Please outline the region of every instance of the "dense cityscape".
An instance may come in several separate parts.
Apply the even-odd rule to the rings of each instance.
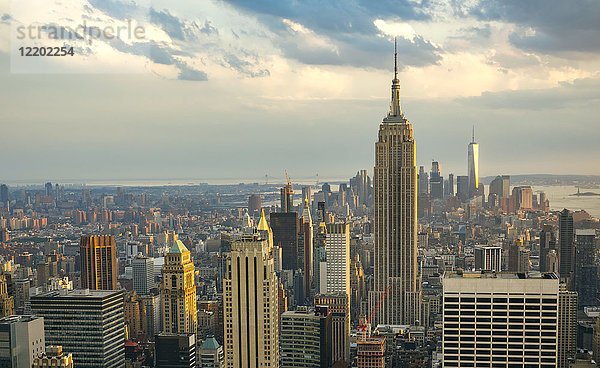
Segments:
[[[600,221],[582,209],[554,210],[546,194],[527,185],[516,185],[502,172],[485,185],[479,175],[479,148],[474,131],[465,152],[465,173],[443,173],[443,160],[418,167],[412,125],[402,113],[396,64],[389,112],[380,124],[373,171],[361,168],[347,182],[295,183],[285,170],[286,182],[221,185],[122,186],[92,186],[56,183],[0,186],[0,343],[0,365],[8,367],[539,367],[594,367],[600,361],[599,242]],[[596,200],[593,181],[579,182],[589,197]]]

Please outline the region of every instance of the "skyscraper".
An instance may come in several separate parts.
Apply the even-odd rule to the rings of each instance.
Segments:
[[[14,368],[31,367],[36,356],[44,352],[45,348],[44,323],[44,319],[36,316],[23,315],[6,317],[0,319],[0,367]]]
[[[326,238],[325,243],[327,266],[327,294],[334,294],[343,293],[350,297],[350,248],[349,223],[326,223]]]
[[[312,197],[311,186],[309,185],[307,186],[303,186],[302,189],[302,202],[303,206],[306,206],[308,204],[310,211],[310,207],[312,202]]]
[[[499,272],[501,271],[502,257],[502,248],[497,246],[488,246],[483,245],[474,247],[475,269],[477,272],[478,270]]]
[[[227,271],[224,281],[224,316],[225,334],[224,341],[226,366],[230,368],[249,368],[270,367],[277,368],[279,364],[279,323],[277,277],[274,271],[274,261],[270,252],[268,241],[257,234],[243,235],[241,239],[232,243],[232,248],[227,260]]]
[[[430,191],[431,199],[442,199],[444,196],[444,182],[443,177],[441,173],[441,168],[439,162],[433,160],[430,176]]]
[[[293,184],[291,184],[288,180],[288,183],[284,185],[285,186],[280,189],[281,195],[281,206],[280,211],[283,212],[292,212],[294,211],[293,200]]]
[[[282,248],[282,268],[285,270],[296,270],[298,267],[298,216],[297,212],[291,212],[287,213],[270,213],[270,223],[273,234],[273,245]]]
[[[426,171],[425,173],[424,166],[420,166],[419,168],[418,179],[418,194],[425,194],[429,193],[429,176]]]
[[[469,198],[475,197],[478,193],[479,187],[479,148],[479,144],[475,142],[474,135],[474,126],[473,131],[472,140],[468,146],[468,166],[469,194]]]
[[[262,207],[261,206],[261,196],[259,195],[253,194],[249,196],[248,205],[248,212],[250,216],[254,216],[256,212],[260,211]]]
[[[9,201],[9,190],[7,185],[3,184],[1,184],[0,187],[0,204],[6,205]]]
[[[446,272],[443,279],[443,367],[461,367],[474,366],[473,362],[477,361],[477,366],[497,367],[541,367],[546,368],[557,367],[557,340],[561,318],[559,313],[559,281],[554,274],[534,275],[512,273]]]
[[[556,249],[556,239],[554,235],[554,231],[552,225],[544,224],[540,233],[539,237],[540,241],[539,249],[540,247],[539,270],[542,272],[554,272],[550,269],[547,258],[550,251]]]
[[[572,281],[573,274],[575,270],[575,248],[573,243],[574,239],[573,220],[573,213],[567,209],[563,209],[560,213],[559,220],[559,275],[562,281],[564,281],[570,286],[569,289],[572,290],[569,280]]]
[[[163,267],[163,281],[161,289],[163,297],[162,304],[163,328],[163,332],[170,334],[174,334],[197,333],[197,317],[196,294],[194,275],[195,268],[190,256],[190,252],[180,240],[176,240],[169,250],[165,258],[165,263]]]
[[[44,318],[44,330],[46,341],[49,345],[62,345],[65,351],[72,354],[77,367],[86,368],[120,368],[124,366],[124,340],[125,336],[123,302],[123,295],[121,291],[90,290],[57,291],[52,291],[31,297],[31,309],[34,314]]]
[[[400,103],[400,87],[397,75],[397,57],[395,53],[395,74],[392,83],[392,96],[389,114],[380,125],[378,140],[375,145],[374,190],[374,235],[375,239],[374,266],[374,284],[369,296],[370,310],[374,310],[389,286],[389,291],[373,318],[373,324],[411,324],[420,318],[420,295],[417,282],[417,180],[415,144],[411,125],[401,112]]]
[[[45,185],[45,195],[48,196],[52,196],[53,194],[53,187],[52,183],[48,182]]]
[[[281,319],[281,367],[301,367],[328,368],[332,366],[331,355],[332,334],[331,325],[331,317],[328,306],[315,306],[315,310],[310,310],[305,306],[299,306],[296,311],[288,311],[283,313]]]
[[[175,334],[163,333],[156,336],[155,340],[156,360],[156,368],[192,368],[196,367],[196,345],[195,334],[191,333],[183,333]]]
[[[142,256],[141,254],[132,260],[133,288],[139,295],[148,295],[150,291],[154,286],[154,260],[153,258]]]
[[[575,287],[578,297],[578,305],[580,309],[584,307],[597,305],[597,299],[598,267],[596,259],[596,248],[595,246],[596,230],[592,229],[578,229],[575,231],[576,241],[576,260],[575,283]]]
[[[14,314],[14,297],[8,294],[8,282],[5,274],[0,274],[0,317],[5,317],[10,316]]]
[[[456,179],[457,183],[457,187],[456,194],[458,197],[462,202],[466,202],[469,198],[468,187],[468,176],[457,176]]]
[[[314,251],[313,240],[313,229],[312,220],[308,203],[308,200],[305,200],[304,208],[302,212],[302,216],[299,220],[298,247],[298,267],[303,270],[304,282],[304,293],[305,299],[310,299],[313,273],[313,255]]]
[[[117,290],[117,284],[116,246],[114,237],[109,235],[101,235],[99,236],[81,236],[80,243],[81,271],[81,284],[82,288],[88,288],[92,290]]]
[[[501,175],[503,176],[498,176],[490,182],[489,191],[490,194],[496,194],[497,197],[510,197],[510,176],[506,175]]]

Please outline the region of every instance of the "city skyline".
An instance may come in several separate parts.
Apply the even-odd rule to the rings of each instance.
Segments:
[[[80,180],[202,177],[207,178],[245,178],[278,173],[287,168],[296,177],[327,176],[344,178],[354,167],[372,167],[373,117],[381,115],[390,67],[381,55],[391,52],[394,35],[399,39],[400,82],[408,92],[402,97],[406,111],[421,126],[416,133],[418,166],[438,159],[446,172],[466,173],[464,151],[472,124],[477,126],[482,177],[503,173],[598,174],[598,169],[589,161],[598,154],[596,121],[599,78],[597,37],[580,38],[571,43],[569,25],[577,18],[577,29],[587,29],[593,36],[600,31],[586,15],[595,13],[581,4],[541,6],[529,22],[513,14],[531,14],[514,2],[501,7],[488,2],[458,9],[442,1],[438,6],[408,2],[395,7],[366,4],[344,12],[344,17],[328,25],[325,16],[339,10],[334,4],[323,9],[323,17],[311,18],[314,4],[293,12],[287,1],[271,10],[264,3],[208,2],[202,9],[179,1],[154,3],[150,25],[156,29],[156,47],[147,58],[149,69],[141,74],[62,74],[44,74],[42,78],[10,73],[9,42],[0,42],[0,81],[6,86],[0,104],[5,141],[0,150],[0,167],[6,168],[3,181],[74,178]],[[58,10],[54,23],[77,18],[88,12],[107,20],[123,18],[123,11],[111,2],[89,1],[87,11],[80,5]],[[11,20],[24,21],[0,6],[0,32],[7,41]],[[131,50],[109,50],[107,56],[119,62],[131,55]],[[322,154],[345,158],[335,168],[324,164]],[[42,107],[45,115],[25,107],[24,102]],[[271,144],[253,145],[267,136]],[[188,57],[178,56],[183,49],[190,49]],[[510,139],[517,132],[528,139]],[[260,175],[256,175],[256,161],[261,161]],[[81,90],[94,91],[90,100]],[[570,130],[562,129],[565,121],[569,121]],[[579,144],[564,146],[565,139]],[[478,13],[478,5],[488,12]]]

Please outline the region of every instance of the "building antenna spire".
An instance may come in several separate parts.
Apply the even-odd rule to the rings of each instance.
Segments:
[[[472,131],[472,142],[475,143],[474,134],[474,126],[473,124]]]
[[[394,73],[394,79],[397,79],[397,39],[398,38],[394,37]]]
[[[397,39],[398,38],[394,37],[394,78],[392,81],[392,98],[390,106],[390,111],[388,116],[392,116],[399,117],[403,118],[402,112],[400,106],[400,86],[398,78],[397,48]]]

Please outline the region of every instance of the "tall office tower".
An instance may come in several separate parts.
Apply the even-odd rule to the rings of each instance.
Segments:
[[[260,211],[262,207],[261,204],[261,196],[259,195],[253,194],[249,196],[248,205],[248,212],[250,216],[254,216],[256,213]]]
[[[577,294],[578,293],[566,290],[566,285],[562,284],[560,286],[558,312],[558,319],[557,364],[557,368],[569,368],[569,359],[575,358],[577,343],[577,331],[578,327],[577,314]]]
[[[147,320],[146,322],[147,332],[148,336],[153,336],[161,332],[161,325],[162,327],[161,318],[161,295],[157,293],[155,294],[152,293],[148,295],[143,295],[138,298],[144,303],[146,311],[146,316]]]
[[[291,212],[287,213],[270,213],[270,223],[273,234],[273,245],[282,248],[282,268],[285,270],[296,270],[298,267],[298,235],[298,214],[295,212]]]
[[[369,178],[366,170],[358,170],[356,177],[357,187],[357,194],[359,198],[359,205],[369,205]]]
[[[148,321],[146,308],[146,304],[140,299],[135,291],[132,291],[125,299],[123,308],[124,310],[124,321],[127,328],[127,339],[134,339],[137,341],[144,341],[149,337],[147,325]]]
[[[475,142],[474,135],[474,126],[473,131],[472,140],[468,146],[468,161],[469,199],[477,195],[479,190],[479,144]]]
[[[400,105],[400,86],[395,65],[396,72],[392,84],[392,99],[389,113],[380,125],[378,141],[375,146],[374,189],[374,236],[375,240],[374,265],[374,281],[373,288],[369,295],[370,309],[372,312],[389,286],[389,291],[373,318],[373,324],[413,324],[420,318],[420,294],[417,281],[417,197],[416,157],[415,144],[411,125],[401,112]]]
[[[227,273],[224,280],[224,314],[225,336],[224,341],[226,366],[232,368],[240,368],[279,367],[279,325],[278,280],[274,270],[274,261],[270,252],[268,241],[257,234],[252,235],[243,235],[241,239],[232,243],[232,248],[227,259]]]
[[[506,175],[501,175],[503,176],[498,176],[490,182],[489,191],[490,194],[496,194],[497,197],[510,197],[510,176]]]
[[[348,295],[341,293],[336,294],[323,294],[315,296],[314,304],[320,306],[327,306],[328,310],[331,315],[332,337],[331,351],[330,355],[333,362],[350,362],[350,319],[349,302]]]
[[[597,301],[598,281],[598,265],[596,259],[595,243],[596,233],[595,229],[575,229],[576,243],[576,260],[575,283],[575,289],[578,295],[578,304],[579,308],[598,305]]]
[[[326,223],[321,222],[315,232],[314,249],[314,295],[325,294],[327,289],[327,275],[326,240]]]
[[[431,199],[443,199],[444,189],[444,180],[441,174],[441,167],[437,161],[433,161],[430,176],[430,193]]]
[[[356,321],[361,313],[362,305],[366,297],[366,286],[364,270],[358,254],[351,260],[350,271],[350,288],[351,290],[350,301],[351,321]]]
[[[8,294],[8,283],[5,275],[0,273],[0,318],[10,316],[15,314],[14,307],[14,297]]]
[[[385,351],[385,337],[369,337],[359,340],[357,343],[357,364],[358,368],[385,368],[385,359],[384,355]]]
[[[162,297],[162,308],[163,332],[171,334],[176,334],[197,333],[197,320],[196,289],[194,275],[195,268],[189,251],[181,241],[177,240],[169,250],[165,258],[165,263],[163,267],[163,281],[161,289]]]
[[[533,209],[533,192],[531,186],[521,186],[519,187],[514,187],[512,193],[515,199],[515,209]]]
[[[155,287],[154,280],[154,259],[150,257],[145,257],[140,254],[132,260],[133,289],[140,295],[148,295],[151,289]]]
[[[68,291],[64,290],[58,291],[52,291],[31,297],[31,309],[34,314],[44,318],[44,330],[46,341],[49,345],[61,345],[65,351],[73,354],[73,358],[78,368],[120,368],[124,366],[124,340],[125,336],[123,302],[123,291],[95,290],[86,289]]]
[[[446,188],[446,192],[448,197],[450,197],[454,196],[454,174],[450,173],[448,176],[448,184]]]
[[[524,273],[529,271],[529,250],[525,249],[522,239],[518,239],[513,242],[509,247],[509,251],[508,270],[514,272]]]
[[[327,266],[327,294],[335,294],[342,293],[350,297],[350,246],[349,223],[328,223],[326,226],[326,235],[325,243]]]
[[[45,185],[45,195],[48,196],[52,196],[53,194],[53,187],[52,183],[48,182]]]
[[[572,280],[575,269],[575,250],[574,243],[573,216],[571,211],[567,209],[563,209],[560,213],[559,220],[559,275],[562,281],[567,283],[569,290],[572,290]]]
[[[311,186],[309,185],[307,186],[303,186],[302,189],[302,199],[301,203],[302,203],[304,207],[301,209],[304,209],[305,208],[308,202],[309,210],[312,202],[312,195]]]
[[[315,310],[310,310],[305,306],[299,306],[297,310],[284,312],[281,317],[281,334],[280,339],[281,367],[300,367],[329,368],[334,363],[331,359],[332,333],[331,317],[327,306],[315,306]]]
[[[467,202],[469,198],[468,187],[468,176],[458,176],[456,177],[457,181],[457,188],[456,193],[459,199],[463,202]]]
[[[429,193],[429,177],[428,173],[424,171],[424,166],[420,166],[419,168],[418,179],[418,194],[425,194]]]
[[[539,266],[539,270],[542,272],[553,272],[549,267],[547,260],[548,255],[550,251],[556,249],[556,239],[554,233],[553,226],[545,224],[543,226],[539,236],[540,241],[539,246],[540,251]]]
[[[474,366],[472,362],[477,362],[478,366],[499,367],[541,367],[548,368],[557,366],[557,350],[559,299],[559,279],[551,274],[483,273],[446,272],[443,279],[443,367],[461,367]]]
[[[51,345],[51,346],[46,347],[46,351],[40,354],[36,357],[33,362],[32,368],[45,368],[49,367],[58,368],[73,368],[73,358],[71,353],[63,353],[62,346],[55,346]]]
[[[181,333],[177,334],[163,333],[155,336],[156,368],[192,368],[196,367],[196,341],[194,333]]]
[[[198,350],[198,355],[199,367],[204,368],[225,368],[223,347],[219,344],[215,338],[211,336],[207,338]]]
[[[497,246],[480,246],[474,246],[475,270],[501,272],[502,256],[502,248]]]
[[[0,204],[3,204],[6,208],[6,205],[9,201],[9,190],[7,185],[3,184],[1,184],[0,187]]]
[[[310,299],[311,293],[312,280],[314,275],[314,271],[313,259],[314,255],[313,238],[313,232],[312,219],[310,214],[310,210],[307,199],[305,203],[302,216],[299,220],[298,252],[298,268],[303,269],[304,283],[304,293],[305,299]]]
[[[293,184],[291,184],[288,180],[288,183],[284,185],[285,186],[280,189],[281,195],[281,203],[280,212],[293,212],[294,210],[293,199]]]
[[[44,352],[45,348],[44,323],[44,319],[36,316],[22,315],[24,316],[17,316],[5,317],[0,319],[0,366],[10,368],[31,367],[37,355]]]
[[[92,290],[117,290],[117,276],[116,247],[114,237],[109,235],[101,235],[99,236],[81,236],[80,242],[81,274],[81,284],[84,289],[88,288]]]

